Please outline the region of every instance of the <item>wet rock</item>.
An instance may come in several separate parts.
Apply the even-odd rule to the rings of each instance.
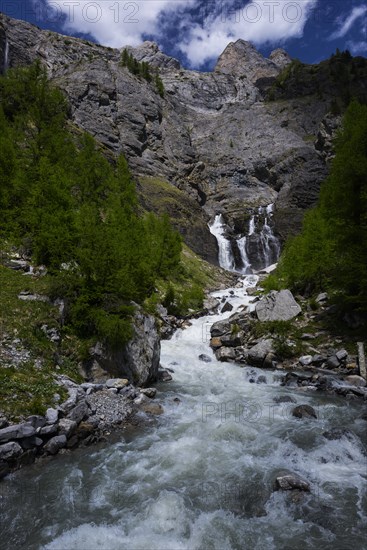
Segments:
[[[201,354],[198,356],[199,360],[200,360],[206,363],[208,363],[212,362],[211,356],[210,358],[209,356],[205,354]]]
[[[221,313],[224,313],[229,312],[233,310],[233,305],[229,303],[231,302],[226,302],[222,308],[221,311]]]
[[[266,376],[262,375],[261,375],[256,379],[256,383],[259,384],[266,384],[267,382]]]
[[[211,346],[214,351],[222,346],[222,342],[220,338],[218,337],[212,337],[210,341],[210,346]]]
[[[157,392],[156,388],[142,388],[144,389],[140,389],[140,393],[146,396],[151,399],[155,398]]]
[[[344,381],[353,386],[362,388],[366,387],[367,383],[365,379],[362,377],[358,375],[352,375],[345,377]]]
[[[23,452],[22,448],[18,443],[14,442],[8,442],[8,443],[1,445],[0,446],[0,461],[12,461],[19,457],[22,453]]]
[[[65,435],[68,439],[72,436],[75,431],[77,427],[77,423],[74,421],[68,418],[64,418],[59,421],[58,435]]]
[[[228,320],[222,320],[213,324],[210,330],[210,331],[212,338],[217,337],[219,337],[231,331],[231,326]]]
[[[312,406],[308,405],[299,405],[292,410],[292,415],[297,418],[317,418],[317,416],[316,412]]]
[[[4,443],[10,440],[16,439],[20,439],[33,436],[36,432],[35,428],[29,424],[21,424],[13,425],[9,426],[0,430],[0,443]]]
[[[296,399],[294,397],[290,396],[278,396],[273,398],[273,401],[278,404],[289,403],[296,403]]]
[[[53,437],[45,444],[44,449],[45,452],[52,455],[56,454],[59,450],[65,447],[67,443],[67,439],[65,435],[60,435]]]
[[[81,422],[77,428],[75,435],[80,439],[84,439],[94,433],[96,427],[93,423],[89,422]]]
[[[273,344],[273,340],[269,339],[263,339],[254,346],[248,350],[248,357],[247,359],[249,364],[255,366],[259,367],[263,367],[266,356],[270,353],[274,353]]]
[[[236,357],[236,353],[234,349],[229,347],[222,346],[221,348],[220,348],[215,351],[216,359],[219,361],[223,362],[234,361]]]
[[[33,464],[35,460],[37,454],[37,450],[36,448],[32,448],[27,450],[17,459],[16,467],[19,468]]]
[[[143,403],[141,407],[142,410],[147,413],[154,415],[160,415],[164,413],[164,409],[163,408],[160,404],[156,403]]]
[[[277,476],[275,480],[274,486],[274,490],[291,491],[295,490],[310,492],[310,484],[305,480],[296,474],[292,473],[285,473]]]
[[[118,390],[123,388],[128,385],[129,385],[129,380],[125,378],[121,379],[122,378],[114,378],[116,379],[111,379],[107,380],[105,384],[107,388],[117,388]]]
[[[268,353],[265,357],[263,364],[263,368],[272,368],[276,367],[277,363],[276,356],[274,353]]]
[[[54,424],[58,421],[59,413],[58,411],[52,408],[48,408],[46,412],[46,416],[45,414],[47,424]]]
[[[168,382],[173,380],[173,379],[170,373],[165,369],[159,369],[158,372],[158,380],[164,382]]]
[[[348,430],[347,429],[335,428],[331,428],[333,429],[323,432],[322,434],[326,439],[331,440],[338,440],[342,438],[342,437],[346,437],[349,439],[355,439],[354,434]]]
[[[204,301],[203,304],[203,308],[207,311],[215,311],[218,307],[220,303],[217,299],[211,296],[207,296]]]
[[[297,316],[302,310],[295,300],[292,294],[289,290],[282,290],[280,291],[272,291],[264,297],[256,304],[255,309],[258,318],[261,322],[270,321],[285,321],[290,320]]]

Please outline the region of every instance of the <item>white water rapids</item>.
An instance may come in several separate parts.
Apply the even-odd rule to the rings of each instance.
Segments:
[[[222,317],[215,315],[194,320],[188,329],[178,331],[171,340],[162,342],[162,366],[174,369],[173,382],[159,385],[159,397],[166,411],[154,424],[131,435],[119,435],[116,440],[97,447],[78,450],[8,476],[1,484],[1,549],[52,550],[283,550],[323,549],[342,550],[366,548],[366,458],[363,438],[366,422],[360,418],[362,403],[280,386],[279,373],[217,362],[208,345],[211,324]],[[284,468],[300,475],[311,483],[311,493],[302,493],[293,503],[289,492],[272,492],[273,477]],[[273,399],[290,395],[300,404],[310,404],[317,410],[318,419],[300,420],[291,416],[292,403],[276,404]],[[214,294],[220,297],[226,295],[235,307],[249,302],[243,289],[234,288]],[[351,430],[339,440],[327,440],[322,433],[336,427]],[[211,363],[205,363],[197,358],[203,353],[211,357]]]

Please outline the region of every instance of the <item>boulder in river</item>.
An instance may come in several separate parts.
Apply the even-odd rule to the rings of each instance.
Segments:
[[[200,361],[202,361],[206,363],[210,363],[212,360],[208,355],[204,354],[200,354],[198,357]]]
[[[292,415],[297,418],[317,418],[317,416],[316,412],[313,407],[309,405],[303,404],[305,405],[299,405],[292,410]]]
[[[227,347],[223,346],[215,351],[215,354],[218,361],[226,362],[230,361],[234,361],[236,358],[236,353],[234,349],[234,348]]]
[[[258,367],[263,367],[265,360],[268,355],[273,353],[273,339],[262,339],[254,346],[248,350],[247,360],[250,365]]]
[[[296,474],[285,472],[278,475],[275,480],[274,486],[274,490],[278,490],[287,491],[292,490],[305,491],[310,492],[310,484],[305,480]]]
[[[287,290],[275,291],[271,291],[256,304],[255,311],[260,322],[271,321],[285,321],[290,320],[297,316],[302,310],[295,300],[290,290],[286,289]]]

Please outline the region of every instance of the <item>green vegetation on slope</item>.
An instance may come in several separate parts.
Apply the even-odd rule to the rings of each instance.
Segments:
[[[345,111],[352,98],[356,98],[360,103],[367,103],[367,93],[363,84],[367,77],[367,61],[361,57],[352,57],[348,50],[341,53],[338,49],[330,58],[316,65],[306,65],[295,59],[283,69],[267,93],[267,99],[271,101],[281,99],[288,99],[302,96],[313,95],[330,102],[330,109],[333,114],[339,114]]]
[[[140,76],[149,82],[153,80],[157,91],[161,97],[164,97],[164,84],[157,71],[156,71],[152,77],[152,73],[151,68],[148,62],[140,62],[135,59],[132,54],[128,52],[128,51],[125,47],[121,55],[121,59],[120,63],[122,67],[126,67],[131,73],[137,76]]]
[[[53,276],[52,295],[65,297],[69,301],[67,322],[80,337],[96,336],[114,346],[120,346],[131,337],[131,301],[142,303],[153,291],[156,279],[169,277],[179,265],[182,239],[171,227],[167,216],[157,217],[151,214],[142,217],[138,215],[138,203],[134,185],[125,159],[121,155],[116,163],[109,163],[99,150],[93,139],[86,134],[79,136],[77,144],[67,130],[67,105],[62,93],[50,86],[44,69],[37,63],[30,67],[11,70],[0,81],[0,238],[20,247],[38,264],[44,264]]]
[[[345,308],[367,312],[367,106],[352,101],[344,116],[343,127],[335,143],[336,156],[333,162],[330,175],[322,186],[317,207],[307,213],[304,220],[302,234],[288,241],[282,254],[276,274],[268,278],[267,287],[289,287],[296,291],[307,292],[330,289]]]

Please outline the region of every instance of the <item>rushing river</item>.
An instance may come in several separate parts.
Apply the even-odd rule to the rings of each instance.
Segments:
[[[114,442],[77,451],[25,469],[7,477],[0,485],[1,523],[0,549],[8,550],[26,549],[69,550],[153,550],[276,550],[330,549],[335,550],[366,549],[367,518],[365,421],[360,419],[362,403],[281,387],[279,373],[217,362],[208,345],[210,325],[222,316],[214,315],[195,320],[188,329],[176,333],[171,340],[162,343],[162,365],[174,369],[174,381],[158,386],[165,413],[156,422],[134,434],[119,436]],[[311,492],[298,495],[273,490],[274,476],[283,469],[297,473],[311,484]],[[319,419],[301,420],[291,417],[292,402],[277,405],[274,399],[280,396],[292,396],[300,404],[310,404],[316,409]],[[333,428],[348,429],[341,439],[329,440],[322,433]],[[236,296],[229,297],[236,308],[247,301],[240,289],[234,289]],[[197,359],[203,353],[213,358],[209,364]]]

